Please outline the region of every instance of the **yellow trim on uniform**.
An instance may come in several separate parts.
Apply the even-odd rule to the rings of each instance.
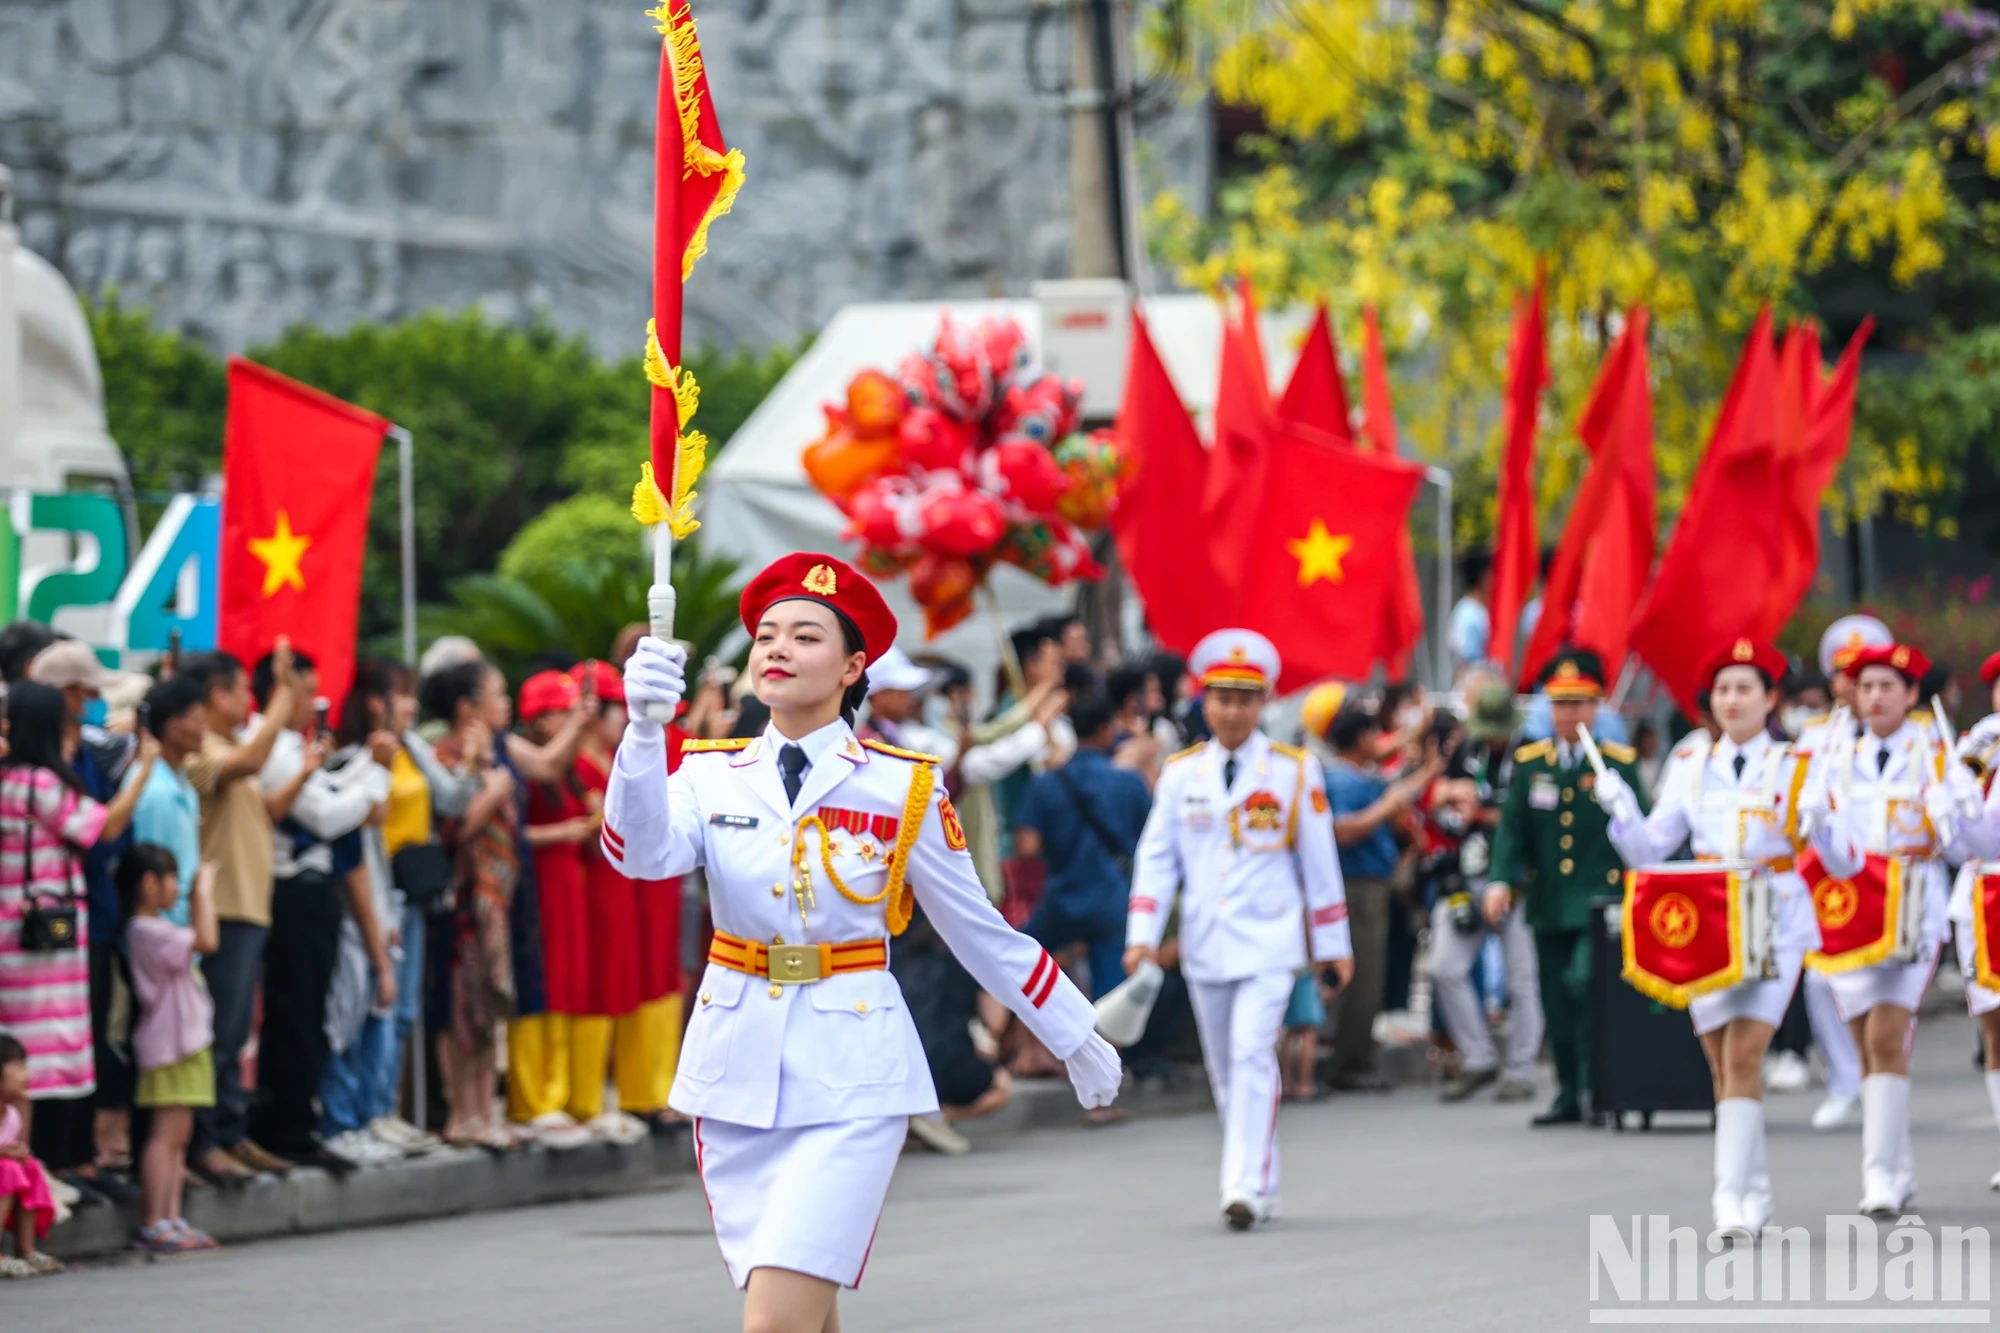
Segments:
[[[1199,742],[1169,756],[1165,762],[1169,764],[1192,757],[1200,753],[1206,747],[1206,742]]]
[[[943,761],[937,756],[893,746],[874,738],[860,738],[860,744],[866,748],[893,757],[920,764],[939,764]]]
[[[752,737],[742,738],[688,738],[683,741],[681,748],[682,755],[711,752],[736,752],[748,748],[758,738]]]
[[[1272,741],[1271,746],[1274,752],[1302,763],[1309,757],[1309,752],[1303,747]]]
[[[1987,922],[1987,913],[1982,899],[1987,892],[1987,881],[1994,881],[1994,891],[2000,892],[2000,876],[1975,874],[1972,885],[1972,905],[1974,910],[1975,968],[1974,982],[1991,990],[2000,990],[2000,969],[1996,969]]]
[[[1744,978],[1743,956],[1742,885],[1740,872],[1727,872],[1732,891],[1729,896],[1728,926],[1729,964],[1723,969],[1685,985],[1675,984],[1642,969],[1636,959],[1634,908],[1633,898],[1637,872],[1629,869],[1624,876],[1624,898],[1621,907],[1621,928],[1623,963],[1621,977],[1636,990],[1671,1007],[1686,1010],[1695,997],[1740,985]]]
[[[886,969],[888,962],[888,941],[878,938],[850,942],[795,945],[768,945],[717,930],[713,936],[707,960],[724,968],[784,983],[805,983],[844,973]],[[807,965],[816,960],[816,968]]]
[[[1604,689],[1596,682],[1583,677],[1569,681],[1553,679],[1544,684],[1543,693],[1553,701],[1578,701],[1602,699]]]
[[[1269,679],[1265,672],[1258,667],[1232,664],[1217,666],[1202,674],[1198,682],[1205,687],[1240,688],[1267,690],[1269,686]]]
[[[1811,759],[1810,752],[1794,751],[1794,770],[1788,793],[1788,803],[1787,816],[1783,834],[1799,853],[1804,851],[1806,840],[1800,836],[1800,797],[1806,780]]]
[[[1636,750],[1623,743],[1608,741],[1598,741],[1598,748],[1603,755],[1619,763],[1629,765],[1636,762]]]
[[[1513,757],[1516,763],[1525,763],[1555,752],[1555,747],[1552,741],[1544,739],[1518,747]]]

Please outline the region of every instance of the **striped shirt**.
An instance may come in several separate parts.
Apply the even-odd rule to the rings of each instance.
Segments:
[[[88,912],[80,854],[95,843],[108,813],[103,805],[70,789],[49,769],[12,766],[0,769],[0,1029],[21,1040],[29,1056],[29,1094],[34,1099],[82,1097],[94,1091],[94,1060],[90,1014],[88,960]],[[46,906],[66,898],[74,900],[78,918],[77,948],[47,953],[23,951],[19,938],[24,907],[30,897]]]

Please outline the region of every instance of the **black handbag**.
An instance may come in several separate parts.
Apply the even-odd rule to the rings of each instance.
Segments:
[[[410,904],[427,912],[447,900],[451,892],[454,870],[452,859],[441,845],[433,842],[404,846],[393,855],[390,866],[392,882]]]
[[[23,831],[22,862],[23,905],[19,935],[20,947],[24,952],[39,953],[68,952],[78,948],[80,925],[77,896],[73,889],[59,896],[35,893],[29,887],[32,883],[33,817],[31,812]],[[72,854],[67,843],[62,843],[67,873],[72,861]],[[32,787],[29,793],[30,806],[33,798]]]

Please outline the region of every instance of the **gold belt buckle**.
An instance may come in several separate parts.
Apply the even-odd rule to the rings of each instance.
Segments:
[[[798,984],[814,982],[822,978],[820,946],[814,944],[770,945],[768,952],[768,975],[772,982],[782,984]]]

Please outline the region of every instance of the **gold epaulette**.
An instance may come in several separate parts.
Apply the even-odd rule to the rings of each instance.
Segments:
[[[1272,749],[1282,755],[1302,763],[1309,757],[1309,752],[1303,747],[1283,743],[1273,742]]]
[[[863,738],[860,742],[864,747],[882,754],[912,762],[936,765],[942,762],[939,756],[893,746],[873,738]]]
[[[1622,764],[1632,764],[1636,762],[1636,750],[1628,745],[1615,742],[1601,741],[1598,748],[1605,756]]]
[[[1169,756],[1165,763],[1169,764],[1195,756],[1205,748],[1205,741],[1190,746]]]
[[[1545,739],[1519,747],[1514,754],[1514,762],[1525,763],[1553,754],[1556,750],[1552,741]]]
[[[683,741],[681,748],[682,755],[709,752],[735,752],[748,748],[758,738],[752,737],[740,738],[689,738]]]

